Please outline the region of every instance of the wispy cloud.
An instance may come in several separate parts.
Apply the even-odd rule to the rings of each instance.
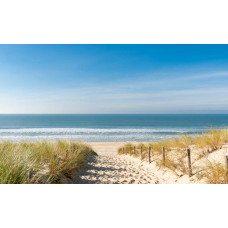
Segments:
[[[19,110],[18,112],[24,113],[28,110],[33,113],[56,113],[130,113],[176,113],[180,112],[182,113],[191,110],[191,112],[197,111],[198,112],[208,110],[227,110],[228,96],[228,87],[223,84],[209,87],[205,87],[204,80],[196,86],[194,84],[189,88],[183,88],[180,84],[176,90],[177,85],[174,83],[170,86],[168,79],[164,87],[148,90],[148,83],[142,82],[136,89],[135,83],[130,79],[123,84],[118,82],[114,83],[96,84],[92,86],[78,88],[62,89],[52,89],[48,91],[44,91],[40,92],[36,91],[27,93],[16,94],[3,94],[0,97],[0,109],[2,113],[8,112],[12,112],[15,110]],[[161,80],[156,80],[154,83],[158,85],[163,83],[164,79],[162,77]],[[181,81],[175,78],[174,80],[176,83]],[[174,84],[175,89],[171,88]],[[170,82],[174,81],[171,78]]]

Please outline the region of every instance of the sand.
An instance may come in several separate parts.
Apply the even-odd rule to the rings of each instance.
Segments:
[[[184,184],[201,183],[205,182],[197,180],[195,176],[190,178],[186,175],[182,176],[179,176],[170,170],[165,168],[159,168],[154,161],[149,165],[148,162],[126,155],[117,155],[117,150],[125,143],[120,143],[114,142],[110,143],[104,142],[98,143],[89,143],[93,149],[99,155],[95,158],[92,158],[89,162],[87,167],[80,175],[80,177],[77,183],[84,184]]]
[[[228,144],[224,144],[221,149],[218,150],[208,154],[208,155],[197,161],[194,164],[195,167],[199,167],[199,169],[203,169],[209,165],[214,163],[215,164],[221,163],[221,164],[225,166],[225,156],[228,155]]]

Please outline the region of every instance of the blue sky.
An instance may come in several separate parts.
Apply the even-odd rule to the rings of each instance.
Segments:
[[[228,45],[0,45],[0,113],[228,113]]]

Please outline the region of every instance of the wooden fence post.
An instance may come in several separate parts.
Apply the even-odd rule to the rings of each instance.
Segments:
[[[66,158],[68,158],[69,152],[70,151],[66,150]]]
[[[134,155],[135,153],[135,147],[134,145],[133,149]]]
[[[165,148],[166,147],[162,146],[163,160],[163,165],[165,165],[165,158],[166,160],[165,152]]]
[[[228,155],[225,155],[226,171],[226,182],[228,185]]]
[[[148,155],[149,163],[151,163],[151,147],[149,145],[148,150]]]
[[[192,171],[191,162],[191,157],[190,148],[187,148],[187,152],[188,162],[188,167],[189,177],[193,176],[192,175]]]
[[[141,159],[142,161],[142,145],[140,148]]]
[[[124,146],[123,148],[123,154],[124,152]]]
[[[33,169],[34,168],[30,168],[28,176],[29,181],[31,178],[32,180]]]

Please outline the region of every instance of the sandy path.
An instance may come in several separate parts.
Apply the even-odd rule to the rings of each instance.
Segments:
[[[79,183],[96,184],[139,184],[158,183],[157,178],[152,175],[147,168],[143,165],[125,158],[125,156],[112,156],[100,155],[88,164],[88,168],[84,172],[80,178]]]
[[[120,143],[89,143],[92,147],[98,154],[96,158],[91,159],[86,169],[81,173],[80,178],[77,183],[84,184],[151,184],[174,183],[187,183],[189,182],[188,178],[180,178],[168,171],[161,170],[157,167],[155,163],[149,164],[146,162],[141,162],[140,159],[134,158],[129,156],[117,155],[117,149],[124,144]]]

